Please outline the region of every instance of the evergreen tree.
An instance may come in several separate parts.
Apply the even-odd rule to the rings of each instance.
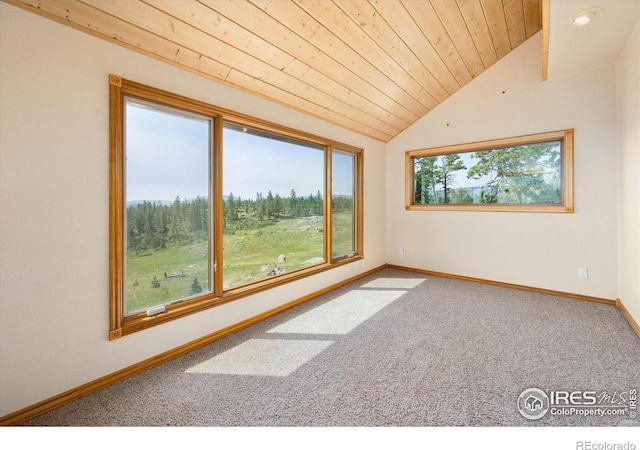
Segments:
[[[274,198],[274,208],[273,206],[275,218],[279,218],[279,217],[283,210],[283,201],[280,195],[276,194]]]
[[[274,198],[272,193],[270,189],[265,200],[265,203],[266,215],[269,219],[274,217]]]
[[[169,221],[168,239],[177,247],[182,245],[184,239],[182,215],[182,207],[179,195],[177,196],[173,203],[171,207],[171,211]]]
[[[197,277],[194,277],[192,283],[190,287],[189,294],[187,295],[195,295],[200,293],[204,290],[198,281]]]
[[[476,178],[489,177],[486,185],[491,193],[485,196],[489,203],[497,202],[504,203],[560,203],[560,145],[556,142],[536,144],[526,145],[476,152],[472,156],[479,160],[468,172],[468,178]]]
[[[230,193],[227,199],[224,203],[223,209],[224,211],[224,219],[230,223],[234,222],[238,220],[238,212],[237,203],[233,194],[234,193]]]
[[[416,204],[427,204],[436,203],[436,186],[437,182],[436,173],[436,169],[437,157],[424,157],[415,159],[415,187],[414,200]]]
[[[255,208],[258,216],[258,221],[263,221],[266,215],[266,206],[264,198],[262,193],[257,193],[256,196],[256,204]]]
[[[322,196],[319,190],[318,190],[315,197],[314,206],[314,213],[317,215],[323,215],[323,208],[324,206]]]
[[[291,217],[295,217],[297,214],[296,208],[297,208],[296,202],[297,202],[296,194],[295,189],[291,189],[290,194],[290,196],[287,203],[288,215]]]
[[[434,172],[435,179],[438,183],[443,185],[444,193],[444,203],[446,204],[450,203],[450,191],[454,184],[454,173],[460,170],[466,169],[465,165],[458,154],[447,154],[439,157],[439,162]]]

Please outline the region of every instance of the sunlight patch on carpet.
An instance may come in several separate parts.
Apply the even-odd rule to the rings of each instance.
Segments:
[[[361,288],[384,288],[407,289],[412,289],[416,287],[426,280],[425,279],[415,278],[384,278],[380,277],[361,286]]]
[[[185,373],[196,373],[257,376],[271,376],[286,377],[302,366],[331,345],[334,341],[299,340],[260,339],[250,339],[208,360],[187,369]]]
[[[356,290],[341,296],[268,331],[272,333],[333,334],[347,334],[382,309],[403,295],[406,291],[389,290],[381,291],[365,290]]]

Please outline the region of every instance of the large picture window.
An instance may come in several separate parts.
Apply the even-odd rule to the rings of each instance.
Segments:
[[[459,210],[565,212],[573,212],[573,130],[563,131],[414,151],[406,152],[406,207],[411,210]]]
[[[110,80],[110,340],[124,335],[362,258],[362,176],[363,150],[283,127],[112,76]]]
[[[124,97],[124,147],[126,155],[124,188],[126,212],[124,217],[126,225],[125,243],[124,247],[126,282],[124,299],[126,316],[163,307],[198,294],[212,292],[211,247],[208,215],[211,208],[210,181],[213,119],[199,116],[184,110],[170,108],[129,97]]]
[[[229,288],[251,283],[288,272],[325,263],[324,204],[325,150],[323,146],[264,132],[246,127],[225,123],[223,136],[224,148],[224,246],[223,259],[224,287]]]

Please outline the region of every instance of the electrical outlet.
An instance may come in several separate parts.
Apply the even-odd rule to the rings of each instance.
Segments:
[[[583,279],[588,279],[588,270],[585,268],[579,268],[578,271],[578,278]]]
[[[401,256],[404,255],[404,248],[400,247],[402,248],[399,248],[399,253]]]

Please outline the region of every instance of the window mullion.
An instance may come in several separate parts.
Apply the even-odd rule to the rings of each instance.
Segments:
[[[332,260],[332,205],[332,186],[333,182],[332,167],[332,160],[333,150],[331,145],[327,145],[325,148],[325,191],[324,195],[325,235],[325,262],[330,263]]]
[[[219,297],[223,295],[223,205],[223,173],[222,169],[223,153],[223,117],[219,115],[215,117],[214,126],[213,146],[211,194],[213,210],[210,216],[212,225],[213,247],[211,267],[213,274],[214,294]]]

